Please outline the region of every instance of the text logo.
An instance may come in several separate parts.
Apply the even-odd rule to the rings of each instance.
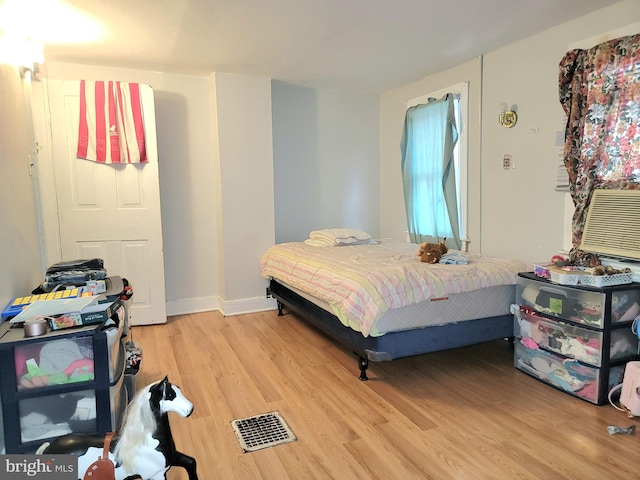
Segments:
[[[0,455],[0,478],[8,480],[28,480],[32,479],[43,480],[77,480],[78,458],[73,455],[27,455],[9,454],[7,455]]]

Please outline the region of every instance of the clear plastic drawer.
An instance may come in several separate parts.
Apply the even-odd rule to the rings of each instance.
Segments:
[[[71,383],[77,383],[94,380],[94,335],[74,336],[68,335],[62,338],[50,338],[44,337],[42,341],[32,342],[26,342],[16,345],[13,350],[17,389],[21,391]],[[118,366],[123,362],[124,353],[121,340],[123,328],[121,323],[105,330],[107,345],[110,383],[116,380]]]
[[[522,339],[523,345],[531,341],[530,346],[537,346],[598,367],[602,365],[603,340],[604,336],[603,331],[590,329],[547,318],[537,313],[530,307],[521,307],[516,314],[514,328],[515,336]],[[630,328],[621,328],[611,331],[610,348],[610,360],[617,360],[635,355],[637,351],[637,339]]]
[[[565,357],[540,349],[533,349],[525,347],[521,342],[516,342],[515,349],[514,363],[515,367],[561,390],[593,403],[598,403],[598,394],[600,390],[599,379],[599,370],[594,367],[587,366],[575,360],[568,361]]]
[[[19,401],[19,408],[21,439],[22,443],[55,437],[70,433],[96,434],[97,428],[96,391],[91,389],[61,394],[56,394],[24,399]],[[120,413],[123,409],[122,403],[126,397],[126,391],[123,386],[124,374],[110,389],[111,422],[113,429],[120,421]]]
[[[539,312],[566,320],[587,325],[598,328],[603,328],[605,319],[606,293],[602,291],[588,290],[546,283],[519,277],[517,281],[516,292],[517,303],[530,307]],[[640,290],[633,288],[611,291],[611,323],[631,322],[640,312]]]
[[[4,455],[6,452],[6,448],[5,446],[4,435],[3,414],[1,398],[0,399],[0,455]]]
[[[19,401],[19,408],[21,439],[22,443],[52,437],[56,437],[70,433],[84,433],[89,434],[97,432],[96,399],[94,390],[83,390],[65,394],[57,394],[26,399]]]
[[[107,344],[109,368],[109,378],[111,383],[118,379],[116,377],[119,366],[120,365],[125,362],[124,357],[125,354],[122,339],[124,324],[123,322],[119,322],[118,326],[113,326],[105,329],[105,332],[107,340]]]
[[[88,336],[55,339],[22,344],[14,347],[14,358],[16,374],[16,381],[18,390],[34,389],[56,385],[89,381],[94,381],[94,366],[93,337]]]

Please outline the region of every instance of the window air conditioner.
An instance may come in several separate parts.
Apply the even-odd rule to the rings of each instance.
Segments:
[[[581,250],[601,255],[625,259],[640,260],[640,190],[611,190],[595,189],[588,210],[580,247]]]

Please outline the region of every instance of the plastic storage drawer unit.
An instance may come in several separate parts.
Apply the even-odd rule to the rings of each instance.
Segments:
[[[640,313],[640,283],[601,287],[556,285],[529,272],[520,272],[516,282],[516,300],[519,305],[514,311],[514,334],[517,339],[514,360],[516,368],[563,391],[600,406],[608,403],[608,391],[620,382],[627,361],[638,359],[638,341],[632,330],[633,319]]]
[[[22,328],[13,326],[6,322],[0,326],[0,363],[3,367],[0,371],[0,401],[2,405],[2,429],[6,453],[33,453],[43,441],[71,432],[77,432],[102,435],[118,428],[121,416],[123,399],[127,399],[124,384],[124,350],[120,336],[122,331],[121,327],[106,328],[100,325],[51,331],[41,336],[25,338]]]

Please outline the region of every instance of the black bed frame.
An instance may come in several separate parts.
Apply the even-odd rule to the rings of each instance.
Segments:
[[[283,306],[296,313],[311,324],[325,333],[345,347],[353,351],[359,357],[360,381],[368,380],[366,372],[370,362],[388,361],[405,357],[461,347],[505,338],[509,340],[509,347],[513,349],[514,321],[512,314],[425,327],[388,333],[377,337],[364,337],[361,333],[343,325],[337,317],[279,283],[272,278],[266,292],[277,300],[279,317],[283,315]]]

